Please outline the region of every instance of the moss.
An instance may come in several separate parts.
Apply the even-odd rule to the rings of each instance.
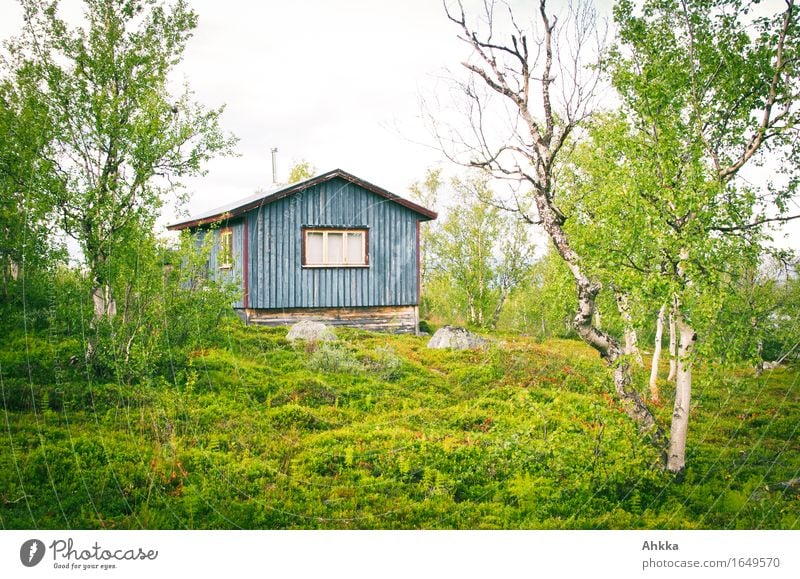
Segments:
[[[657,454],[615,403],[608,371],[585,345],[565,339],[536,343],[531,339],[502,335],[503,344],[484,352],[428,351],[424,338],[341,330],[339,343],[326,353],[285,342],[286,328],[247,327],[234,322],[223,329],[223,339],[187,356],[188,363],[172,378],[157,376],[142,384],[87,384],[74,375],[58,382],[4,374],[2,394],[9,442],[0,453],[0,487],[4,504],[2,518],[5,528],[234,528],[800,528],[800,501],[776,485],[795,477],[800,451],[796,444],[800,410],[799,372],[790,368],[771,372],[760,378],[700,367],[690,428],[689,466],[681,483],[656,468]],[[0,360],[19,360],[19,354],[2,347]],[[43,349],[71,348],[33,338]],[[661,420],[668,420],[670,407],[655,408]],[[670,399],[671,387],[664,383],[663,398]]]

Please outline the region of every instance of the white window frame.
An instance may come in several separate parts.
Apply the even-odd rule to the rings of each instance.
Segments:
[[[220,229],[219,237],[218,258],[218,269],[233,269],[234,265],[234,256],[233,229],[231,228]],[[229,262],[223,264],[222,259],[225,253],[224,248],[226,243],[224,240],[225,237],[229,237],[230,251],[228,256]]]
[[[369,232],[367,228],[356,227],[350,228],[333,228],[305,227],[302,232],[303,238],[303,267],[310,268],[364,268],[369,267],[369,257],[368,253],[369,237]],[[322,263],[308,263],[308,236],[312,233],[323,234],[323,259]],[[348,243],[346,237],[349,234],[357,234],[361,235],[361,252],[362,260],[358,263],[351,263],[347,262],[347,257]],[[332,261],[328,253],[328,234],[343,234],[343,239],[341,261]]]

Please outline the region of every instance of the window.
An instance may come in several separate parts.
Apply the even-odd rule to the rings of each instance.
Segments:
[[[349,267],[368,266],[368,231],[364,229],[335,230],[331,229],[305,229],[304,234],[304,266],[313,267],[324,267],[328,266]]]
[[[233,233],[231,229],[224,229],[220,231],[219,244],[219,249],[217,262],[220,269],[233,267]]]

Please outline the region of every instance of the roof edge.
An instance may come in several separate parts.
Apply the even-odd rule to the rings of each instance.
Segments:
[[[423,216],[428,220],[433,220],[438,217],[438,213],[390,192],[340,169],[336,169],[288,186],[266,195],[259,199],[245,203],[241,206],[212,215],[200,218],[186,220],[168,225],[167,230],[180,230],[214,223],[231,219],[256,208],[294,194],[332,179],[338,177],[357,185],[369,191],[407,208]]]

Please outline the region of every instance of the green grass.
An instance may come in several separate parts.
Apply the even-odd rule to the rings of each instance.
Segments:
[[[15,337],[1,354],[2,394],[0,449],[0,523],[3,528],[651,528],[800,528],[799,495],[774,485],[800,476],[800,373],[782,368],[759,378],[710,368],[698,369],[691,420],[687,471],[680,481],[656,468],[657,455],[614,401],[608,373],[591,350],[579,343],[561,340],[542,343],[511,337],[485,352],[428,351],[424,339],[339,329],[341,341],[330,347],[287,343],[284,330],[233,325],[225,329],[226,342],[192,355],[189,367],[175,369],[177,378],[133,385],[90,383],[68,364],[77,343],[47,349],[29,373],[23,338]],[[663,424],[669,419],[670,407],[656,408]],[[670,400],[669,384],[663,384],[665,399]]]

